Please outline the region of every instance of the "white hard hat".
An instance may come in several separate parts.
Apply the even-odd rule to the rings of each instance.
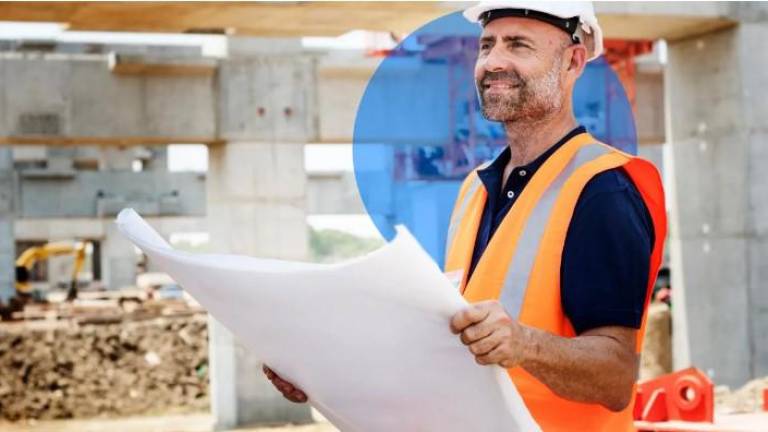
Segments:
[[[603,50],[603,36],[591,1],[540,1],[530,0],[528,1],[488,1],[482,2],[465,10],[463,14],[465,18],[472,22],[484,24],[495,11],[518,11],[515,15],[510,14],[500,16],[528,16],[528,12],[534,12],[532,18],[541,19],[559,27],[560,25],[546,19],[546,16],[536,15],[536,13],[547,15],[565,20],[577,17],[581,28],[585,35],[591,35],[591,41],[581,41],[587,46],[589,53],[588,61],[593,60],[601,55]],[[560,27],[567,32],[566,27]],[[574,29],[571,34],[578,30]]]

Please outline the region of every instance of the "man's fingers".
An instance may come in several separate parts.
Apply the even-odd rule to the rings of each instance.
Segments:
[[[495,331],[495,327],[489,323],[485,322],[481,322],[469,326],[464,329],[461,334],[460,338],[462,342],[466,345],[468,345],[479,340],[487,337]]]
[[[502,350],[498,348],[498,344],[497,347],[485,354],[481,355],[477,355],[475,358],[476,362],[481,365],[487,365],[494,364],[498,363],[504,359],[504,356]]]
[[[280,392],[285,394],[287,393],[291,393],[297,389],[290,383],[281,379],[275,379],[273,382]]]
[[[305,393],[302,391],[297,389],[292,392],[288,394],[284,394],[286,395],[284,396],[293,402],[299,403],[302,403],[307,401],[307,397]]]
[[[305,403],[308,399],[307,395],[301,390],[297,388],[291,383],[283,379],[267,366],[263,364],[263,371],[267,377],[281,394],[287,399],[296,403]]]
[[[500,332],[494,331],[489,335],[470,344],[469,347],[470,352],[476,356],[480,356],[488,354],[492,351],[498,346],[499,346],[503,339],[503,337]]]
[[[489,315],[490,309],[475,305],[473,305],[455,314],[451,320],[451,330],[456,334],[460,333],[467,327],[483,320]]]
[[[281,393],[290,393],[296,390],[293,384],[283,379],[273,371],[267,368],[265,372],[272,383]]]
[[[276,376],[276,375],[268,366],[264,365],[263,366],[263,371],[266,376],[269,380],[273,380]]]

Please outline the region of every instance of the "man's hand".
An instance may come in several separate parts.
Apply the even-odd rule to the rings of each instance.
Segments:
[[[573,401],[600,404],[612,411],[620,411],[626,408],[631,400],[633,384],[637,378],[639,358],[635,351],[637,329],[616,326],[607,326],[586,331],[576,337],[568,338],[554,335],[543,330],[525,326],[511,319],[497,300],[477,303],[458,313],[451,319],[451,331],[461,335],[462,342],[467,345],[479,364],[497,364],[505,368],[520,366],[560,396]]]
[[[294,403],[302,403],[307,402],[307,395],[301,390],[297,388],[292,384],[284,380],[267,366],[263,365],[263,371],[267,377],[272,383],[278,391],[280,391],[285,398]]]
[[[455,314],[451,320],[451,330],[456,334],[461,334],[461,340],[475,357],[476,362],[482,365],[497,364],[505,368],[510,368],[520,365],[529,346],[529,334],[528,329],[509,317],[501,304],[497,301],[486,301],[474,304],[462,311]]]

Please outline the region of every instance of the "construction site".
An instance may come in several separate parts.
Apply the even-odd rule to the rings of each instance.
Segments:
[[[114,219],[123,208],[135,208],[175,249],[331,264],[368,253],[387,243],[397,223],[404,223],[440,266],[451,212],[462,179],[473,166],[491,159],[505,145],[504,136],[480,123],[472,74],[479,30],[459,15],[470,2],[213,2],[0,2],[0,431],[336,431],[310,405],[288,403],[265,378],[258,360],[221,324],[116,229]],[[594,2],[607,47],[602,58],[590,64],[583,77],[585,92],[575,94],[575,116],[597,139],[652,161],[663,175],[670,231],[652,299],[641,360],[636,425],[642,430],[768,431],[768,169],[768,3],[748,2]],[[702,389],[694,407],[682,413],[659,408],[648,395],[682,371]],[[374,103],[411,106],[413,111],[390,109],[378,128],[361,127],[364,107]],[[440,133],[403,134],[400,125],[436,122],[442,124]],[[376,93],[372,83],[422,97],[399,101],[388,91]],[[373,163],[359,158],[358,146],[366,146],[382,158]],[[459,155],[469,148],[471,167]]]

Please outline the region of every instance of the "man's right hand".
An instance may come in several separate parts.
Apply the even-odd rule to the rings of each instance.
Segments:
[[[288,400],[295,403],[303,403],[307,402],[307,395],[302,391],[289,382],[284,380],[267,366],[263,365],[263,370],[266,376],[280,393]]]

